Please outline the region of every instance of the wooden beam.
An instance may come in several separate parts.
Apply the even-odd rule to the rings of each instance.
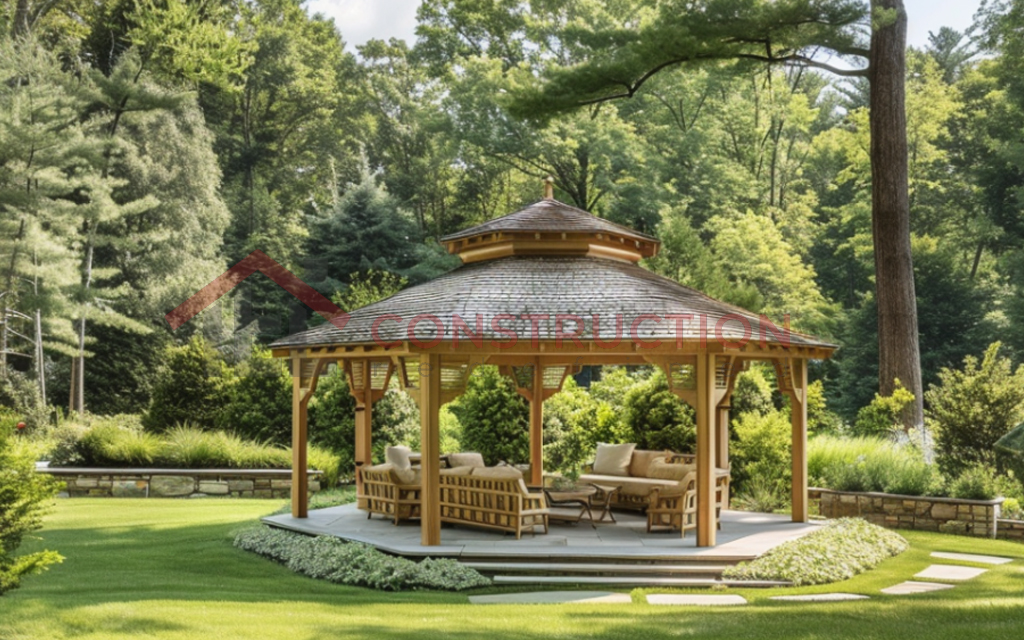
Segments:
[[[303,370],[309,363],[295,357],[292,361],[293,388],[292,425],[292,469],[291,502],[292,516],[296,518],[308,518],[308,437],[307,410],[309,400],[316,389],[319,378],[326,361],[317,360],[309,377],[304,379]]]
[[[539,357],[534,361],[533,382],[530,405],[530,423],[529,427],[530,443],[530,485],[537,487],[542,486],[543,482],[543,404],[545,397],[545,391],[543,387],[544,368]]]
[[[807,404],[806,400],[807,378],[807,362],[802,359],[792,359],[791,364],[793,390],[790,394],[791,404],[792,448],[792,492],[791,499],[793,522],[808,522],[808,508],[807,447]]]
[[[426,546],[436,546],[441,544],[440,497],[439,471],[440,467],[440,444],[439,411],[441,404],[441,369],[440,356],[433,354],[423,354],[420,361],[420,369],[421,451],[421,545]]]
[[[717,524],[716,517],[716,505],[715,444],[714,424],[716,417],[715,386],[715,372],[716,356],[712,354],[702,354],[697,357],[696,369],[697,385],[696,417],[697,437],[696,455],[697,459],[697,547],[713,547],[716,543]]]

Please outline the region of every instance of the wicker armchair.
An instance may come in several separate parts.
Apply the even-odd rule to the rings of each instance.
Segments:
[[[696,528],[697,505],[696,498],[696,474],[691,472],[677,485],[669,487],[656,487],[652,489],[650,496],[650,502],[647,512],[647,532],[649,533],[656,529],[680,530],[682,537],[687,530]]]
[[[362,493],[358,498],[359,508],[368,511],[368,519],[377,514],[392,518],[395,526],[402,520],[420,518],[421,488],[419,484],[404,484],[400,479],[390,464],[382,464],[371,467],[363,467],[359,469],[362,479]]]

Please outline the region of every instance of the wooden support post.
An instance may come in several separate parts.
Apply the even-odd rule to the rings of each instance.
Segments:
[[[543,368],[538,357],[535,361],[532,393],[530,405],[530,486],[540,487],[543,483],[543,404],[544,400],[543,377]]]
[[[717,408],[716,431],[716,467],[724,469],[729,469],[729,434],[730,406],[720,406]]]
[[[715,427],[717,409],[715,399],[715,354],[700,353],[697,357],[696,369],[697,387],[696,419],[697,441],[696,453],[697,461],[697,547],[715,547],[717,530],[716,513],[715,439]]]
[[[440,497],[439,469],[440,465],[440,441],[439,414],[441,395],[441,369],[440,356],[436,354],[423,354],[420,359],[421,463],[422,480],[421,485],[421,545],[426,546],[436,546],[441,544]]]
[[[792,452],[792,490],[791,501],[793,522],[808,522],[807,438],[807,405],[806,401],[807,371],[806,359],[792,359],[792,374],[793,390],[790,394],[791,402]]]
[[[360,468],[372,465],[372,420],[373,404],[372,393],[366,385],[363,395],[364,399],[361,403],[357,403],[355,410],[355,449],[354,453],[355,459],[357,487],[357,495],[363,495]]]
[[[308,437],[307,428],[307,403],[303,402],[304,393],[301,376],[298,372],[293,372],[293,400],[292,411],[293,415],[292,434],[292,473],[291,494],[292,516],[296,518],[306,518],[308,514],[308,491],[307,446]]]

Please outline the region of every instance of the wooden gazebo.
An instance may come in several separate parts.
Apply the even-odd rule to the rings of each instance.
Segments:
[[[439,458],[439,408],[462,393],[475,365],[495,364],[512,377],[520,393],[530,402],[530,485],[542,484],[542,405],[580,365],[649,364],[663,368],[672,391],[696,409],[698,546],[715,546],[715,467],[728,467],[729,402],[736,376],[752,360],[769,360],[774,363],[780,388],[792,401],[792,520],[807,521],[806,426],[807,360],[829,358],[836,346],[771,324],[767,319],[716,300],[642,268],[638,261],[658,253],[658,240],[552,199],[550,183],[544,199],[519,211],[441,239],[450,253],[459,255],[464,265],[452,272],[355,311],[341,329],[330,322],[273,343],[273,355],[290,359],[294,379],[292,512],[295,518],[307,517],[307,404],[327,363],[343,367],[356,402],[356,465],[371,464],[371,414],[394,375],[418,403],[421,413],[422,493],[421,544],[440,545]]]

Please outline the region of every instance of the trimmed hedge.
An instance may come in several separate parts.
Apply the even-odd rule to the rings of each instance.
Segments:
[[[801,538],[784,543],[752,561],[728,568],[722,573],[725,578],[743,580],[773,580],[788,581],[796,585],[809,585],[824,584],[846,580],[874,567],[884,560],[902,553],[910,546],[902,536],[858,518],[844,518],[827,522],[818,530]]]
[[[260,525],[240,531],[233,540],[235,546],[282,563],[293,571],[314,578],[347,585],[394,591],[406,589],[430,589],[456,591],[491,585],[491,581],[472,569],[450,559],[428,559],[418,562],[385,554],[368,545],[348,542],[328,536],[313,537]]]

